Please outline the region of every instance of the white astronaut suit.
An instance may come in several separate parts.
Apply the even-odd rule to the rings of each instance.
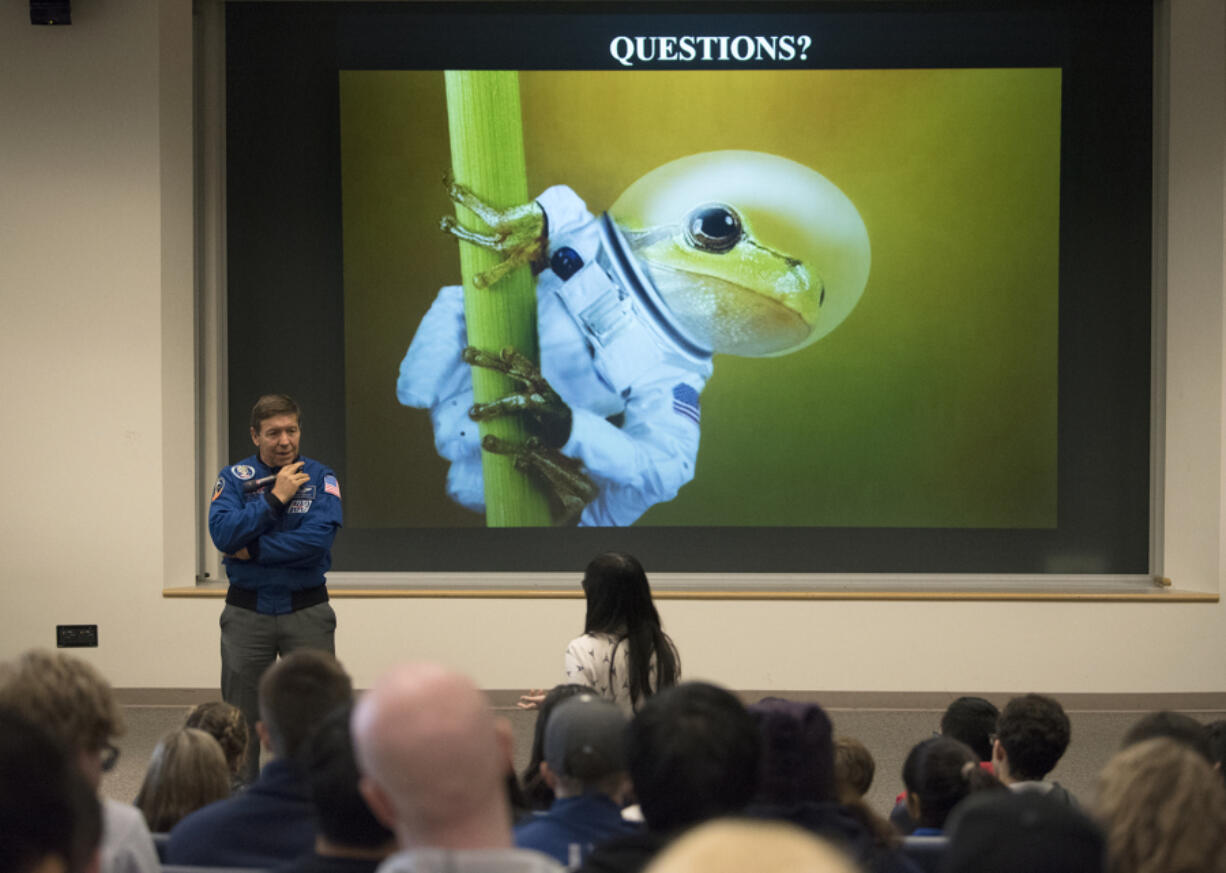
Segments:
[[[712,372],[711,352],[685,333],[636,264],[620,232],[608,216],[594,217],[571,188],[555,185],[537,199],[547,218],[550,267],[537,276],[538,333],[542,374],[573,412],[572,431],[560,452],[581,462],[600,493],[581,513],[581,526],[624,526],[635,522],[651,505],[671,500],[694,475],[700,432],[699,396]],[[451,462],[447,480],[447,495],[465,507],[483,513],[482,452],[477,424],[467,414],[474,401],[470,366],[460,359],[467,342],[461,286],[443,287],[421,323],[400,366],[396,395],[403,405],[430,410],[438,454]]]

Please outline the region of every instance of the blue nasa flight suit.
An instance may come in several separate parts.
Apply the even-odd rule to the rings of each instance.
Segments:
[[[341,502],[336,474],[319,462],[299,456],[309,480],[284,507],[279,505],[268,486],[247,494],[243,490],[244,483],[276,474],[255,455],[220,471],[209,512],[209,531],[216,547],[228,556],[246,547],[253,557],[246,561],[226,556],[223,561],[232,588],[255,594],[251,608],[260,613],[278,615],[294,611],[295,601],[302,603],[303,592],[323,586],[331,562],[330,549],[337,529],[342,525]],[[253,599],[244,593],[235,597],[249,603]]]
[[[246,781],[251,781],[258,771],[259,743],[254,726],[259,719],[258,684],[261,675],[278,657],[298,648],[315,648],[334,653],[335,614],[328,601],[324,575],[331,566],[330,548],[342,520],[340,489],[335,473],[319,462],[300,456],[304,471],[310,478],[286,505],[281,505],[268,486],[244,493],[243,484],[277,473],[254,455],[222,470],[217,478],[209,511],[209,530],[215,546],[227,556],[223,560],[230,583],[221,620],[222,698],[244,711],[249,729]],[[245,547],[251,560],[229,557]]]
[[[561,453],[579,461],[600,492],[579,517],[580,526],[624,526],[632,523],[653,505],[671,500],[693,476],[700,436],[699,396],[712,372],[711,353],[686,337],[646,278],[636,273],[611,222],[588,212],[582,200],[567,186],[553,186],[536,200],[546,214],[552,267],[537,277],[538,333],[542,373],[572,412],[572,431]],[[450,462],[446,491],[453,500],[477,512],[485,511],[478,426],[467,415],[473,401],[471,370],[459,357],[467,342],[462,287],[443,287],[416,332],[400,368],[396,394],[403,405],[430,410],[437,452]]]

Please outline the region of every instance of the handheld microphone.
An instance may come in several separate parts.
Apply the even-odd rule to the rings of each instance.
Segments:
[[[277,477],[275,474],[247,481],[242,484],[242,492],[249,493],[257,490],[263,487],[272,485],[275,481]]]

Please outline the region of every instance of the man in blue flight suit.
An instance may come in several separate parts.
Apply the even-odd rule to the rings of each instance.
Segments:
[[[331,564],[330,547],[342,520],[341,493],[336,475],[323,464],[299,455],[300,409],[287,395],[264,395],[252,409],[250,430],[256,454],[222,470],[217,478],[209,510],[209,530],[215,546],[225,555],[223,561],[230,584],[221,618],[222,698],[244,712],[249,728],[245,781],[253,781],[259,770],[259,742],[254,727],[259,720],[258,685],[261,675],[279,656],[300,648],[320,649],[334,654],[335,614],[329,602],[324,577]]]

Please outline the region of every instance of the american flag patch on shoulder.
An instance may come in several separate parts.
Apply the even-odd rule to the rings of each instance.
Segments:
[[[333,475],[329,474],[324,476],[324,491],[337,497],[338,499],[341,498],[341,494],[338,479]]]
[[[679,383],[672,389],[673,397],[673,411],[691,420],[697,425],[700,421],[699,392],[690,385],[685,383]]]

